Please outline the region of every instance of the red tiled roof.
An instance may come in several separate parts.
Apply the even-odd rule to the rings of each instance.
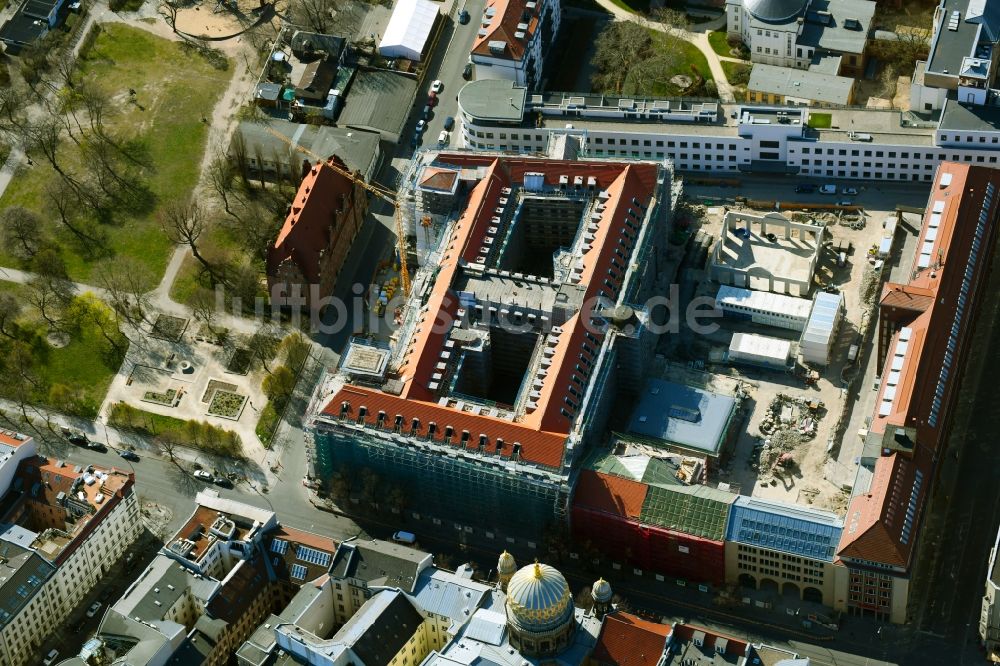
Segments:
[[[431,166],[427,166],[423,170],[421,174],[420,186],[428,188],[451,192],[458,177],[458,172],[451,169],[445,169]]]
[[[695,632],[700,632],[704,634],[704,643],[701,650],[711,653],[718,652],[715,648],[718,640],[722,639],[726,641],[724,656],[743,656],[747,654],[748,646],[747,642],[733,637],[721,634],[697,625],[679,623],[674,625],[671,635],[672,643],[680,642],[685,643],[691,641]]]
[[[338,212],[342,207],[344,198],[350,200],[353,195],[354,184],[325,163],[316,162],[301,182],[283,226],[277,238],[267,254],[267,275],[274,275],[281,263],[287,259],[294,261],[307,281],[318,284],[320,280],[319,269],[322,254],[329,244],[331,234],[337,234]],[[346,170],[346,165],[334,155],[330,160]]]
[[[18,435],[24,439],[18,439],[13,435],[15,434],[0,430],[0,443],[2,443],[16,448],[32,440],[30,437],[23,435]]]
[[[916,538],[916,515],[912,520],[910,531],[905,541],[901,537],[918,467],[917,463],[897,453],[877,459],[869,492],[853,498],[848,509],[838,554],[842,557],[861,559],[903,567],[908,565],[913,544]],[[922,483],[915,501],[918,512],[926,493],[926,486]]]
[[[592,657],[601,666],[656,666],[663,654],[671,630],[671,626],[648,621],[627,613],[617,612],[605,617]]]
[[[882,308],[909,308],[915,314],[905,325],[908,334],[901,366],[893,372],[894,353],[903,330],[896,331],[891,340],[870,430],[890,438],[900,431],[915,444],[912,451],[898,453],[888,441],[883,455],[876,463],[869,492],[852,498],[838,554],[842,557],[873,561],[905,568],[909,564],[929,479],[926,478],[943,439],[949,414],[959,387],[965,343],[979,295],[977,281],[988,272],[995,235],[994,221],[1000,202],[1000,170],[949,162],[939,165],[927,208],[908,285],[891,284],[883,291]],[[974,248],[976,228],[982,214],[988,221],[984,237],[980,239],[974,278],[962,287]],[[889,376],[896,382],[891,402],[884,399],[890,395]],[[956,317],[960,296],[965,305],[961,319]],[[931,257],[924,267],[919,266],[921,252]],[[986,192],[989,185],[997,192],[987,203]],[[928,239],[931,219],[937,223],[933,236]],[[908,527],[903,523],[912,503]],[[918,471],[925,480],[915,484]]]
[[[532,158],[458,154],[442,154],[439,162],[470,171],[481,168],[482,176],[470,193],[469,199],[445,246],[437,277],[397,373],[403,385],[399,398],[372,390],[346,386],[327,406],[327,414],[338,417],[341,402],[349,402],[353,411],[363,404],[367,407],[366,421],[374,424],[378,410],[385,411],[390,422],[396,414],[403,414],[407,430],[413,417],[420,419],[422,429],[432,420],[438,425],[437,439],[442,438],[445,425],[454,426],[457,438],[464,428],[470,432],[469,449],[478,447],[480,432],[488,437],[487,451],[494,452],[497,437],[509,445],[516,441],[522,445],[522,459],[555,468],[561,467],[564,445],[579,399],[568,392],[574,374],[585,384],[591,367],[580,358],[594,363],[602,334],[596,331],[589,332],[592,304],[586,302],[603,290],[610,296],[618,295],[628,259],[615,260],[620,266],[611,264],[619,247],[627,258],[637,236],[624,228],[630,207],[638,218],[634,226],[641,225],[643,207],[648,206],[656,186],[657,166],[651,163],[578,162]],[[451,286],[460,264],[475,261],[505,186],[523,182],[526,172],[543,173],[547,185],[558,185],[560,177],[594,179],[596,187],[609,193],[590,249],[582,255],[585,307],[551,335],[558,336],[549,372],[539,391],[536,407],[522,415],[518,422],[459,411],[437,404],[435,393],[429,387],[459,305]],[[604,283],[605,278],[613,283],[610,289]]]
[[[407,399],[360,386],[346,386],[336,393],[324,409],[324,413],[335,418],[339,417],[342,402],[349,403],[348,416],[353,420],[359,419],[359,407],[366,407],[365,425],[376,427],[379,410],[385,413],[384,427],[392,430],[397,413],[403,417],[402,434],[427,436],[429,423],[433,422],[436,426],[434,440],[443,444],[447,425],[453,428],[452,444],[459,448],[463,430],[468,431],[469,437],[465,448],[472,450],[479,448],[480,433],[487,436],[486,453],[496,454],[498,438],[503,440],[502,456],[510,456],[514,442],[521,443],[521,458],[546,467],[557,468],[561,467],[566,435],[536,430],[508,420],[462,411],[415,399]],[[411,430],[414,417],[420,420],[417,432]]]
[[[574,491],[574,505],[629,518],[639,518],[648,489],[648,485],[632,480],[588,470],[584,470],[581,474]]]
[[[478,35],[471,48],[472,53],[485,56],[498,57],[516,61],[522,60],[525,54],[526,48],[539,24],[539,17],[545,0],[538,0],[538,6],[532,11],[528,22],[528,27],[523,38],[515,37],[517,26],[523,22],[522,18],[527,9],[527,0],[487,0],[486,10],[493,9],[495,13],[484,35]],[[493,52],[488,46],[491,41],[504,41],[506,45],[502,55]]]

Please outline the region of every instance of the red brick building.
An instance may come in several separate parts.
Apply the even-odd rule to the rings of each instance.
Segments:
[[[367,207],[367,195],[362,186],[331,168],[330,162],[346,170],[345,164],[335,155],[326,163],[316,162],[303,178],[284,224],[277,238],[268,250],[266,263],[268,290],[272,305],[313,309],[322,305],[314,301],[331,294],[350,249],[363,224]]]

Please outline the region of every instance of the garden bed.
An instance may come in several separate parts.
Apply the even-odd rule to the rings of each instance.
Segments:
[[[214,396],[215,390],[222,390],[232,392],[236,392],[238,388],[238,385],[214,379],[212,379],[208,382],[205,392],[203,394],[201,401],[206,404],[211,402]]]
[[[216,389],[206,414],[234,420],[238,420],[247,401],[247,396],[221,389]]]
[[[174,407],[174,401],[177,395],[177,391],[173,389],[168,389],[163,392],[148,391],[144,392],[142,399],[143,401],[170,407]]]
[[[175,317],[170,315],[160,314],[155,321],[150,334],[153,337],[173,342],[179,342],[185,331],[189,320],[184,318]]]

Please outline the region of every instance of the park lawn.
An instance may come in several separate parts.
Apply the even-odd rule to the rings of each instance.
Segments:
[[[231,68],[223,71],[214,67],[206,58],[176,42],[166,40],[143,30],[117,23],[106,23],[91,49],[80,59],[80,76],[86,80],[96,81],[118,105],[108,109],[105,124],[124,137],[140,139],[152,164],[144,180],[158,203],[186,198],[196,186],[209,126],[201,120],[210,117],[232,74]],[[157,223],[155,210],[118,212],[116,224],[102,225],[108,236],[108,247],[111,254],[128,256],[143,264],[157,277],[163,274],[172,246]],[[22,170],[11,183],[0,202],[0,206],[21,205],[37,212],[43,211],[45,184],[58,176],[37,156],[34,167]],[[78,250],[67,230],[56,229],[52,215],[42,215],[50,234],[64,243],[63,257],[71,278],[90,283],[98,259]],[[65,163],[80,170],[81,157],[72,142],[66,140],[60,148]],[[0,247],[0,265],[17,266],[19,261]],[[135,88],[137,104],[128,103],[128,88]]]
[[[808,126],[815,129],[826,129],[831,127],[832,121],[832,114],[828,113],[817,113],[810,113],[807,122]]]
[[[53,385],[60,384],[67,386],[76,397],[77,413],[82,416],[95,416],[121,363],[121,358],[115,354],[96,326],[86,325],[70,338],[66,346],[59,348],[54,347],[45,342],[38,341],[33,370],[40,385],[31,397],[34,402],[63,411],[66,406],[52,403],[48,391]],[[44,340],[49,327],[36,312],[26,306],[26,310],[18,319],[18,324],[25,332],[34,331],[40,340]],[[23,302],[27,301],[29,290],[27,286],[10,282],[0,282],[0,292],[12,294]],[[0,395],[5,391],[0,387]]]
[[[692,65],[706,82],[712,81],[713,77],[706,58],[696,46],[677,37],[658,31],[652,30],[654,49],[658,51],[677,53],[679,57],[676,65],[664,74],[668,81],[660,84],[654,85],[648,94],[652,96],[663,97],[671,97],[680,95],[683,90],[669,82],[669,78],[675,75],[684,75],[693,78]]]
[[[708,33],[708,39],[711,46],[716,53],[725,57],[732,57],[730,50],[731,48],[727,40],[727,34],[725,30],[716,30]]]

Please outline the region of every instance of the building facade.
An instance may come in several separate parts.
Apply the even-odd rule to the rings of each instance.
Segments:
[[[527,90],[503,81],[474,81],[463,87],[459,95],[462,145],[476,151],[544,152],[556,137],[572,137],[581,145],[580,155],[601,158],[668,159],[678,171],[705,174],[767,173],[870,181],[931,182],[938,166],[943,160],[983,166],[997,166],[1000,154],[1000,113],[993,107],[969,107],[948,100],[938,122],[912,122],[899,111],[848,109],[824,109],[831,117],[830,128],[809,127],[810,109],[682,100],[621,98],[571,93],[528,94]],[[862,137],[852,128],[865,129]]]
[[[272,306],[318,310],[325,306],[324,300],[332,294],[341,270],[355,238],[362,227],[367,209],[367,193],[361,185],[329,166],[334,163],[340,170],[346,170],[345,164],[335,156],[327,163],[316,162],[303,178],[284,224],[276,240],[268,249],[266,263],[268,290]]]
[[[997,554],[1000,550],[1000,531],[998,534],[997,539],[991,551],[979,621],[979,634],[982,644],[986,651],[988,659],[1000,652],[1000,559]]]
[[[561,19],[561,8],[559,0],[488,0],[481,21],[479,31],[471,49],[470,60],[477,67],[477,78],[504,79],[533,89],[541,83],[545,59],[557,35]]]
[[[19,455],[19,450],[34,451],[32,441],[15,433],[0,433],[0,447],[8,462],[18,462],[3,495],[0,545],[18,557],[8,557],[5,566],[11,570],[7,581],[18,581],[18,588],[11,588],[6,608],[0,610],[0,650],[4,655],[4,662],[16,666],[30,662],[35,650],[64,622],[141,533],[142,527],[133,476],[114,469],[72,467],[61,461],[51,461],[40,456],[26,457]],[[0,474],[10,470],[0,462]]]
[[[312,477],[326,481],[343,469],[368,469],[412,500],[420,499],[418,512],[463,521],[488,519],[526,529],[566,520],[570,476],[594,438],[602,436],[620,376],[629,376],[623,391],[636,386],[652,355],[655,337],[648,328],[648,314],[629,303],[643,303],[656,287],[671,206],[670,172],[658,164],[441,154],[424,156],[430,166],[453,165],[468,178],[454,205],[459,217],[447,220],[440,244],[415,278],[413,293],[401,306],[403,323],[390,350],[366,345],[367,358],[386,357],[378,372],[343,366],[320,387],[322,410],[314,419],[316,454]],[[512,501],[518,504],[517,516],[494,510]]]

